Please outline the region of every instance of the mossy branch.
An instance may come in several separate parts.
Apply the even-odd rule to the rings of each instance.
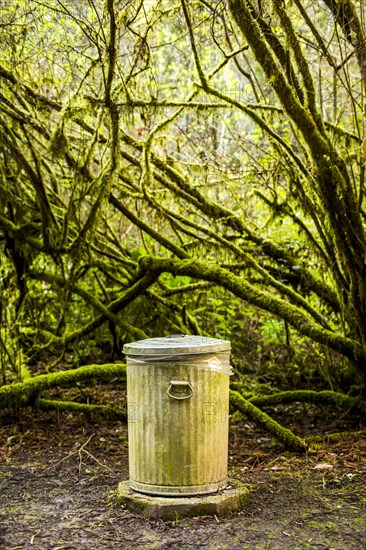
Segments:
[[[117,301],[121,299],[125,295],[126,291],[123,291],[118,299],[105,306],[95,295],[84,288],[80,285],[73,283],[72,285],[71,292],[82,297],[85,301],[87,303],[93,307],[102,314],[105,318],[113,322],[118,323],[119,321],[117,314],[119,310],[118,305],[116,308]],[[56,285],[61,288],[65,288],[68,282],[64,280],[62,276],[44,271],[40,272],[31,268],[29,273],[30,277],[36,280],[43,281]],[[122,304],[122,308],[126,306],[123,300]]]
[[[363,336],[363,327],[361,319],[365,320],[365,307],[359,297],[366,294],[365,288],[364,265],[365,234],[359,214],[358,201],[347,166],[335,147],[316,123],[309,110],[296,96],[294,88],[287,82],[283,72],[276,61],[276,47],[269,45],[260,29],[259,24],[250,8],[250,2],[241,0],[229,0],[229,8],[243,36],[247,41],[288,116],[300,131],[308,148],[314,162],[314,176],[312,184],[319,198],[324,204],[327,222],[330,226],[341,260],[342,267],[351,280],[353,287],[357,289],[356,293],[351,295],[351,315],[356,316],[360,328],[360,340]],[[350,14],[356,10],[351,0],[344,1]],[[358,25],[355,31],[358,37],[359,33]],[[333,5],[338,5],[332,0],[328,1]],[[354,24],[358,21],[355,17]]]
[[[15,238],[20,242],[29,244],[34,249],[41,252],[47,253],[51,252],[57,254],[66,254],[68,251],[67,247],[61,246],[62,247],[55,246],[49,247],[45,247],[43,243],[37,238],[32,236],[32,233],[36,234],[41,232],[42,229],[40,225],[32,222],[25,223],[24,225],[17,225],[4,216],[0,215],[0,226],[3,230],[8,232],[11,236]]]
[[[207,84],[207,78],[203,70],[194,37],[192,24],[189,13],[189,10],[185,0],[181,0],[182,8],[188,30],[191,46],[194,57],[197,72],[199,76],[202,85],[204,88]]]
[[[351,409],[361,414],[366,416],[366,401],[358,397],[349,396],[338,392],[328,391],[320,391],[318,392],[310,390],[297,390],[293,391],[286,391],[264,396],[255,396],[247,400],[257,406],[264,406],[278,404],[300,402],[311,403],[317,405],[323,405],[327,404],[339,407]]]
[[[287,35],[288,43],[292,50],[293,51],[296,63],[302,77],[305,88],[308,105],[315,121],[319,123],[319,129],[323,130],[322,120],[317,110],[315,101],[316,97],[316,93],[314,84],[309,65],[304,55],[299,41],[296,34],[294,27],[285,7],[281,0],[274,0],[273,3],[274,8],[281,21],[281,25]]]
[[[101,381],[107,381],[116,376],[125,378],[126,374],[126,368],[125,364],[117,363],[115,364],[92,365],[81,367],[77,369],[37,376],[32,378],[27,379],[23,382],[0,387],[0,409],[18,409],[22,407],[34,405],[43,391],[56,387],[68,386],[80,381],[95,379]]]
[[[277,290],[281,296],[289,296],[291,303],[302,308],[313,317],[315,321],[319,322],[325,328],[330,329],[326,319],[313,308],[302,295],[288,285],[284,284],[276,278],[266,269],[262,267],[252,254],[246,252],[242,247],[238,246],[223,236],[219,233],[205,227],[188,219],[184,219],[181,215],[158,205],[153,203],[156,208],[161,212],[182,232],[198,238],[200,232],[212,238],[213,242],[217,241],[218,243],[222,244],[224,249],[231,250],[239,257],[243,258],[245,262],[244,266],[252,268],[262,277],[265,283]],[[194,233],[186,230],[187,226],[194,228]]]
[[[90,293],[77,286],[73,291],[81,296],[94,306],[103,312],[98,315],[90,322],[84,326],[70,333],[66,333],[63,337],[57,337],[47,331],[43,331],[44,335],[48,332],[48,337],[50,338],[49,345],[59,344],[66,345],[92,332],[108,319],[115,322],[129,334],[135,338],[142,339],[147,337],[145,333],[140,329],[128,323],[122,319],[116,317],[116,314],[148,289],[158,278],[157,274],[151,273],[139,279],[127,289],[123,291],[117,299],[109,303],[108,306],[104,306],[100,301],[95,298],[92,301]],[[62,284],[63,279],[55,275],[51,276],[34,271],[32,276],[37,279],[44,280],[58,284]]]
[[[243,398],[239,392],[231,390],[230,393],[230,403],[233,408],[244,414],[271,434],[279,441],[284,444],[287,449],[298,452],[306,452],[308,446],[305,441],[286,428],[282,426],[265,413],[259,409],[251,402]]]
[[[21,150],[17,145],[17,140],[12,130],[3,126],[3,130],[0,130],[0,139],[11,152],[13,157],[20,168],[24,170],[27,174],[36,194],[39,204],[44,224],[54,225],[56,222],[49,200],[46,188],[42,180],[33,168]]]
[[[109,197],[109,202],[135,225],[162,244],[167,250],[169,250],[181,258],[188,257],[185,251],[170,240],[157,231],[152,227],[144,222],[139,218],[132,212],[112,193],[110,193],[108,199]]]
[[[50,411],[54,410],[62,412],[70,412],[88,414],[93,414],[98,417],[110,420],[119,420],[123,422],[127,422],[127,417],[126,413],[111,407],[100,405],[91,405],[80,403],[53,400],[39,399],[37,402],[37,408],[44,411]]]
[[[338,2],[334,0],[324,0],[324,2],[328,7],[332,13],[334,18],[342,28],[345,39],[355,48],[356,57],[360,70],[364,90],[366,90],[366,34],[364,28],[364,23],[359,16],[355,3],[351,0],[342,0]]]
[[[173,193],[198,209],[211,219],[220,220],[223,224],[243,234],[247,240],[256,244],[261,250],[261,252],[274,259],[286,259],[287,262],[291,263],[297,262],[288,251],[270,239],[264,238],[251,230],[245,223],[242,217],[237,215],[232,211],[208,198],[199,191],[198,187],[193,184],[188,177],[184,177],[180,172],[165,162],[153,153],[151,159],[157,169],[161,171],[164,175],[154,172],[154,178]],[[302,278],[308,288],[316,294],[336,311],[339,311],[340,307],[337,295],[331,287],[325,282],[319,278],[309,269],[304,266],[302,272]],[[130,146],[140,151],[142,150],[142,145],[127,134],[123,133],[123,140]],[[123,153],[125,159],[139,167],[139,161],[127,153]],[[186,219],[186,225],[192,222]],[[179,258],[182,255],[177,254]]]
[[[365,353],[359,342],[346,337],[341,334],[325,329],[315,322],[298,307],[285,301],[263,290],[258,289],[243,278],[232,273],[226,269],[218,266],[213,263],[206,263],[196,260],[157,259],[151,256],[144,256],[139,259],[139,265],[142,272],[151,272],[156,271],[160,273],[167,272],[182,275],[187,275],[197,279],[213,282],[227,289],[239,298],[249,303],[281,317],[301,333],[320,343],[327,345],[347,357],[356,361],[366,360]]]

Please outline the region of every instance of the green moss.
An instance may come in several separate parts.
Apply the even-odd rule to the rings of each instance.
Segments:
[[[127,419],[127,414],[110,407],[99,405],[91,405],[82,403],[58,401],[52,400],[38,399],[37,406],[39,409],[47,411],[52,410],[90,414],[92,413],[101,418],[104,418],[112,420],[120,420],[126,423]]]
[[[72,370],[44,375],[40,375],[32,378],[27,378],[24,382],[0,387],[0,407],[4,409],[9,409],[18,410],[22,407],[35,405],[42,392],[53,387],[66,386],[78,382],[92,379],[103,380],[107,381],[116,376],[125,377],[126,373],[126,365],[119,363],[114,364],[96,365],[87,366]]]
[[[266,291],[257,288],[242,277],[234,274],[228,270],[213,263],[192,260],[162,259],[151,256],[142,256],[139,260],[139,269],[141,273],[160,273],[167,272],[176,275],[186,275],[196,279],[206,280],[217,284],[228,290],[241,299],[281,317],[303,334],[318,342],[326,345],[362,365],[362,360],[366,361],[366,353],[359,341],[348,338],[343,335],[324,328],[309,315],[299,307]]]
[[[148,508],[148,504],[142,501],[129,497],[127,502],[126,498],[122,497],[120,497],[120,501],[123,505],[127,505],[128,504],[128,509],[131,511],[138,513],[144,513],[144,511]]]
[[[294,391],[288,391],[275,393],[270,395],[258,396],[252,397],[248,399],[251,403],[257,406],[263,406],[281,403],[305,402],[320,405],[329,404],[349,409],[353,409],[362,414],[366,414],[366,401],[357,397],[352,397],[338,392],[328,391],[322,391],[318,392],[309,390],[298,390]]]
[[[290,450],[300,452],[306,452],[308,446],[306,442],[278,423],[265,413],[252,404],[250,401],[246,400],[237,392],[230,390],[230,403],[233,408],[238,410],[253,420],[273,435],[276,439],[280,441]]]

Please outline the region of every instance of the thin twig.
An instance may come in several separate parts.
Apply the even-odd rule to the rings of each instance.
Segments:
[[[82,454],[83,452],[91,458],[96,462],[102,467],[108,470],[114,474],[115,473],[112,469],[105,465],[104,465],[95,457],[87,450],[85,448],[96,434],[94,433],[92,434],[91,434],[87,441],[80,446],[77,450],[73,451],[59,461],[54,464],[53,466],[55,467],[75,455],[79,455],[79,473],[81,473],[82,463],[83,465]]]

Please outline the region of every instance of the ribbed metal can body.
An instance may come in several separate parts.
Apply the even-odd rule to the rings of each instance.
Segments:
[[[186,348],[164,348],[166,339],[169,347],[169,338],[145,340],[147,353],[140,355],[127,355],[128,429],[129,453],[130,487],[136,491],[156,495],[181,496],[212,493],[224,488],[227,481],[229,384],[230,360],[230,342],[211,339],[207,345],[207,339],[179,336],[174,340],[183,339]],[[163,354],[151,352],[152,340],[163,340]],[[127,347],[126,352],[137,351]]]

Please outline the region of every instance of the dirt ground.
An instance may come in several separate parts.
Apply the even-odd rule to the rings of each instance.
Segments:
[[[121,422],[110,422],[63,413],[36,414],[24,410],[18,419],[4,417],[0,420],[0,548],[5,550],[63,550],[70,549],[87,550],[136,548],[167,549],[317,549],[354,550],[366,548],[366,425],[359,419],[350,417],[339,410],[299,406],[278,410],[278,419],[302,436],[318,433],[328,434],[347,430],[353,433],[332,438],[326,435],[317,449],[305,456],[289,454],[269,436],[244,419],[232,423],[230,440],[229,467],[230,476],[240,480],[250,488],[251,494],[244,510],[225,518],[205,517],[164,522],[160,520],[148,520],[121,508],[116,497],[117,482],[128,478],[127,429]],[[117,399],[120,390],[114,386],[107,391]]]

